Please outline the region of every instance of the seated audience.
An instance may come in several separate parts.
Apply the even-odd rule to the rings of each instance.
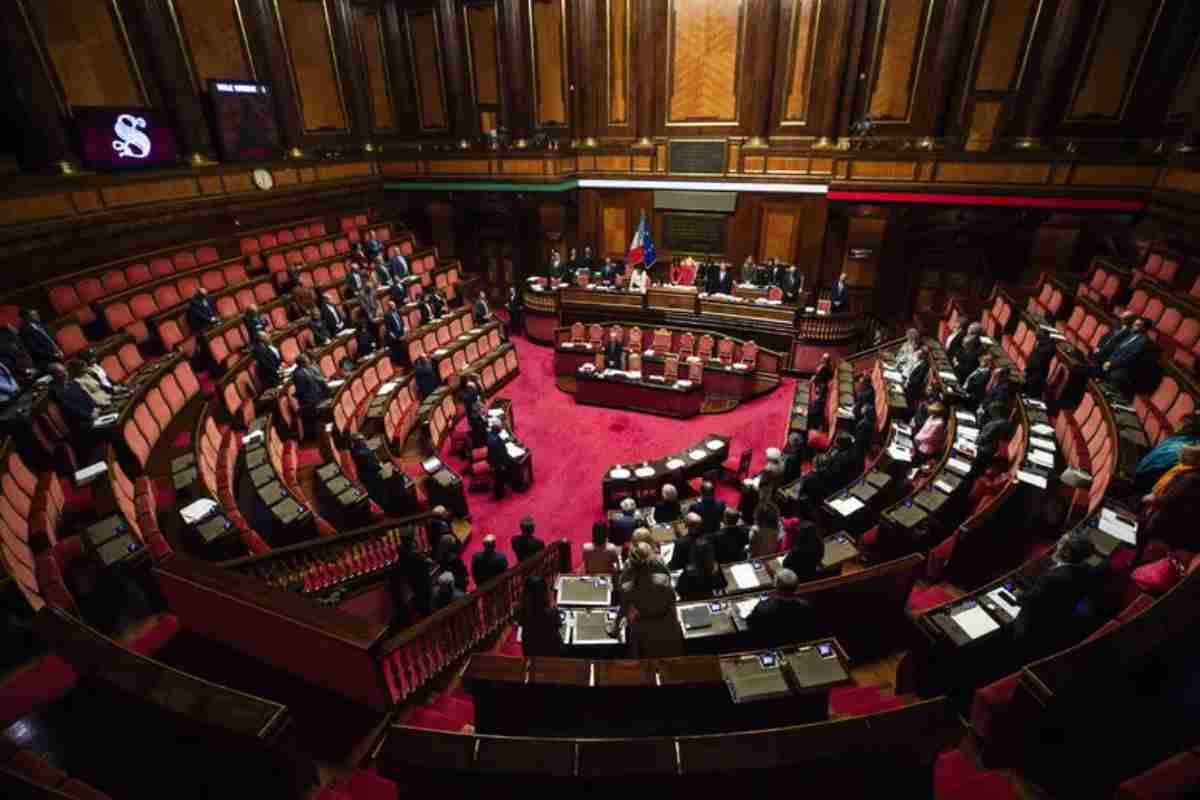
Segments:
[[[979,359],[978,366],[960,381],[966,397],[966,405],[972,410],[978,409],[983,402],[992,376],[994,358],[990,353],[986,353]]]
[[[1024,394],[1031,397],[1040,398],[1044,392],[1052,360],[1057,352],[1054,339],[1047,331],[1039,329],[1037,334],[1035,347],[1026,362],[1024,373]]]
[[[715,555],[715,550],[711,537],[705,536],[695,541],[690,551],[689,561],[684,567],[676,583],[676,590],[681,598],[688,599],[711,596],[714,592],[725,588],[726,582]]]
[[[1145,318],[1137,317],[1133,321],[1129,334],[1124,336],[1101,365],[1100,372],[1101,377],[1112,385],[1126,397],[1131,397],[1138,371],[1138,362],[1146,353],[1152,344],[1147,331],[1149,324]]]
[[[1137,319],[1137,315],[1131,312],[1125,311],[1119,315],[1119,325],[1110,330],[1099,339],[1089,358],[1092,373],[1095,378],[1101,374],[1103,364],[1108,361],[1110,357],[1123,340],[1132,333],[1134,324]]]
[[[622,573],[619,584],[621,603],[617,621],[610,625],[610,632],[615,634],[621,620],[630,619],[626,635],[628,658],[659,658],[683,656],[685,651],[683,632],[675,609],[676,597],[669,574],[664,573],[652,548],[644,543],[640,543],[630,551],[629,563]]]
[[[941,453],[946,444],[947,432],[947,408],[940,403],[933,403],[929,405],[928,416],[921,428],[917,431],[914,437],[916,456],[918,460],[922,462]]]
[[[69,377],[64,367],[58,363],[51,363],[48,368],[51,379],[51,393],[73,435],[82,438],[92,435],[94,421],[100,412],[95,401],[77,381]]]
[[[816,633],[815,614],[810,602],[796,594],[799,582],[797,574],[785,568],[776,572],[773,592],[758,603],[745,620],[749,630],[757,643],[763,646],[802,642],[812,639]]]
[[[496,549],[496,540],[494,536],[489,534],[483,539],[483,549],[473,557],[471,567],[472,576],[476,587],[481,587],[489,581],[505,573],[508,569],[507,558]]]
[[[112,404],[112,394],[110,390],[104,388],[94,374],[86,370],[81,360],[73,358],[67,365],[68,374],[88,394],[99,409],[103,410]]]
[[[1162,475],[1179,463],[1181,450],[1186,446],[1200,444],[1200,412],[1194,412],[1183,421],[1175,434],[1164,439],[1141,458],[1135,469],[1134,482],[1135,488],[1141,492],[1149,492]]]
[[[1012,404],[1014,393],[1010,378],[1010,369],[1006,366],[998,366],[993,371],[991,380],[982,402],[982,407],[990,413],[990,409],[994,406],[1002,406],[1005,410],[1005,415],[1007,415]]]
[[[1162,542],[1169,548],[1194,553],[1200,549],[1200,538],[1197,534],[1196,522],[1200,513],[1200,444],[1188,444],[1179,450],[1179,463],[1168,470],[1158,479],[1149,493],[1142,498],[1142,521],[1138,531],[1139,544],[1143,546],[1149,542]]]
[[[991,359],[978,335],[968,334],[953,358],[951,359],[952,369],[960,384],[966,382],[969,376],[975,372],[984,358]]]
[[[607,526],[602,522],[595,522],[592,527],[591,541],[583,544],[581,548],[582,568],[584,574],[606,574],[617,575],[620,570],[620,548],[608,541]]]
[[[525,580],[519,623],[521,630],[522,655],[528,657],[546,656],[551,657],[561,655],[563,644],[561,631],[562,619],[557,608],[551,607],[549,586],[542,576],[532,575]]]
[[[534,535],[535,527],[534,519],[527,516],[520,521],[520,533],[512,538],[511,543],[517,562],[526,560],[544,549],[546,544]]]
[[[659,524],[666,524],[676,521],[681,516],[681,508],[676,487],[671,484],[664,484],[661,491],[662,501],[655,506],[654,513],[654,523]]]
[[[1101,573],[1086,563],[1093,550],[1090,539],[1085,535],[1066,535],[1059,541],[1053,557],[1053,565],[1045,572],[1035,578],[1029,588],[1018,596],[1021,609],[1013,625],[1013,636],[1022,653],[1021,660],[1028,661],[1047,655],[1082,639],[1096,627],[1095,613],[1091,605],[1094,594],[1100,586]]]

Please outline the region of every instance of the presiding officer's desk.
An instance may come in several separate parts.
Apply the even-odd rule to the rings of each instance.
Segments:
[[[576,388],[575,399],[577,403],[644,412],[679,418],[690,418],[700,413],[705,395],[702,386],[685,379],[673,383],[640,376],[631,378],[626,372],[611,372],[588,369],[585,363],[576,372]]]
[[[661,736],[715,733],[775,727],[828,719],[829,689],[850,682],[846,656],[836,639],[826,638],[779,648],[723,655],[659,659],[596,661],[575,658],[525,657],[478,654],[471,657],[462,677],[474,700],[476,730],[483,734],[570,736]]]

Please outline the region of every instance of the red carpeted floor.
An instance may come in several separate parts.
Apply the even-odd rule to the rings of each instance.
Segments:
[[[524,493],[508,492],[501,501],[493,500],[491,492],[469,494],[473,531],[465,561],[479,548],[484,534],[495,533],[505,554],[513,561],[509,539],[517,532],[520,519],[529,514],[537,523],[537,535],[545,540],[565,538],[577,545],[589,540],[592,522],[602,518],[601,481],[606,469],[614,464],[645,460],[683,450],[710,433],[732,436],[731,453],[738,456],[746,447],[753,450],[752,472],[762,467],[765,447],[783,447],[794,381],[789,379],[774,391],[725,413],[679,420],[640,413],[576,405],[572,396],[556,388],[553,367],[553,350],[519,338],[514,341],[519,354],[520,374],[496,396],[512,399],[518,436],[533,450],[535,481]],[[737,497],[731,487],[719,490],[728,498]],[[461,460],[449,455],[448,459],[457,469],[463,466]]]

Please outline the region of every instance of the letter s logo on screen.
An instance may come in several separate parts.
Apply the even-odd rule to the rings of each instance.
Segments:
[[[145,119],[127,114],[120,114],[117,118],[114,128],[114,134],[119,138],[111,143],[113,148],[121,158],[132,158],[143,159],[150,155],[151,149],[151,139],[141,130],[146,128],[147,124]]]

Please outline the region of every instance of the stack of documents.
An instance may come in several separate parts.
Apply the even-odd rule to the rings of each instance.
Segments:
[[[843,516],[848,516],[865,507],[865,504],[855,496],[851,495],[850,496],[829,500],[829,505],[834,508],[837,512]]]
[[[752,565],[746,562],[742,562],[731,565],[730,572],[735,584],[738,589],[750,589],[757,588],[760,584],[757,573]]]

